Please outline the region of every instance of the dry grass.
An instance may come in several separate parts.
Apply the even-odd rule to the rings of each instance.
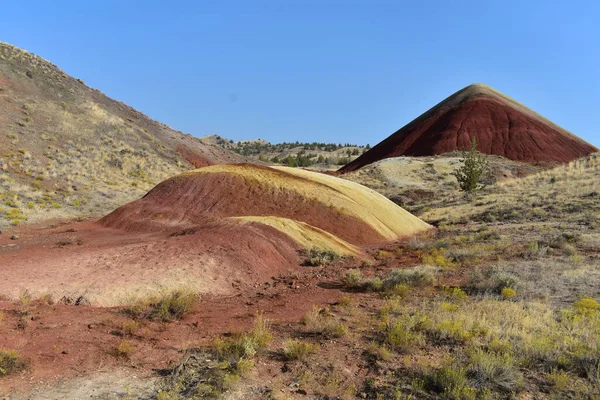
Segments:
[[[318,351],[318,346],[311,343],[303,342],[296,340],[289,340],[284,343],[283,348],[283,352],[286,358],[291,361],[302,361],[307,359],[311,355]]]
[[[192,311],[197,301],[197,294],[187,289],[162,289],[158,294],[139,299],[135,299],[131,305],[123,309],[122,312],[136,319],[145,319],[156,320],[166,322],[176,319],[180,319],[188,313]]]
[[[242,383],[243,379],[251,375],[255,365],[254,358],[267,352],[272,339],[271,328],[271,322],[262,315],[258,314],[252,329],[248,332],[235,334],[226,338],[217,338],[210,348],[189,350],[177,365],[172,369],[172,373],[163,380],[159,398],[169,399],[190,398],[220,398],[226,393],[235,397],[235,389]]]

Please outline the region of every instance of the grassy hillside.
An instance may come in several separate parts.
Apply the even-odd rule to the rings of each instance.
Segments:
[[[26,220],[34,221],[40,218],[81,214],[102,214],[141,195],[155,184],[168,177],[193,167],[240,160],[238,156],[214,146],[209,146],[192,137],[153,120],[130,107],[107,97],[97,90],[87,87],[82,81],[69,76],[53,64],[37,56],[7,44],[0,43],[0,228],[9,224],[16,225]]]

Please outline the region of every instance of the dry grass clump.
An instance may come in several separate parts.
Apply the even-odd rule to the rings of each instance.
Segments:
[[[133,320],[127,320],[119,323],[119,327],[123,333],[130,336],[134,335],[137,330],[138,330],[140,326],[139,323]]]
[[[136,319],[147,319],[165,322],[181,318],[191,311],[197,302],[197,297],[195,293],[190,290],[184,289],[161,289],[159,293],[145,298],[134,300],[132,305],[122,310],[122,312]]]
[[[348,334],[348,326],[345,324],[340,322],[333,316],[328,308],[323,308],[315,306],[312,310],[303,317],[301,322],[306,328],[315,333],[317,333],[326,337],[331,337],[340,338]]]
[[[266,351],[272,339],[271,322],[262,315],[258,314],[252,329],[248,332],[235,334],[230,337],[216,339],[211,348],[193,350],[189,351],[172,370],[171,375],[162,380],[159,398],[166,399],[193,398],[221,398],[223,394],[233,389],[239,384],[243,377],[250,375],[255,366],[254,357]]]
[[[311,355],[315,353],[319,350],[319,346],[311,343],[303,342],[296,340],[289,340],[284,343],[283,348],[283,353],[286,358],[291,361],[297,361],[295,360],[303,361]]]
[[[514,393],[518,391],[523,384],[523,376],[517,365],[513,355],[506,353],[500,353],[488,352],[482,349],[476,349],[469,355],[468,376],[476,388],[486,388],[501,392]]]
[[[264,351],[268,346],[272,340],[271,326],[271,322],[261,314],[258,314],[253,327],[249,332],[233,334],[230,338],[219,338],[214,341],[213,347],[219,357],[224,360],[232,362],[236,362],[241,359],[248,359],[253,357],[258,353]]]
[[[18,352],[14,350],[0,350],[0,377],[6,376],[19,371],[25,368],[27,364],[26,363]]]
[[[134,349],[132,345],[129,341],[125,340],[122,340],[118,345],[115,349],[114,348],[113,354],[118,357],[129,358],[132,354],[134,350]]]

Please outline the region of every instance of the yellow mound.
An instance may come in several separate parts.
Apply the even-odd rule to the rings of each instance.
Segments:
[[[278,167],[268,168],[245,164],[215,165],[195,170],[181,175],[198,174],[223,173],[236,175],[248,180],[255,181],[258,187],[267,186],[296,192],[309,200],[319,202],[341,213],[354,217],[369,226],[386,240],[394,240],[400,237],[412,235],[430,229],[431,226],[401,208],[380,194],[359,184],[325,174],[289,167]]]
[[[321,229],[305,223],[286,218],[269,216],[247,216],[245,217],[233,217],[229,219],[240,221],[243,223],[255,222],[270,226],[288,235],[300,246],[306,249],[315,248],[321,250],[331,250],[341,255],[350,256],[355,256],[360,254],[360,250],[355,246],[352,245],[332,234]]]

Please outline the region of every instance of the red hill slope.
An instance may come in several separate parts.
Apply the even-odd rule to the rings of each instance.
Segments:
[[[340,169],[340,173],[350,172],[382,159],[400,156],[431,156],[468,148],[471,138],[476,137],[479,149],[483,153],[498,155],[514,160],[534,163],[539,162],[565,163],[598,151],[598,149],[531,110],[525,106],[489,87],[481,84],[473,84],[455,93],[388,137],[363,155]]]
[[[309,238],[316,232],[319,237],[325,235],[326,241],[361,246],[392,240],[427,230],[430,226],[399,207],[381,195],[363,186],[341,179],[319,173],[284,167],[272,168],[249,164],[235,164],[206,167],[170,178],[158,185],[142,198],[119,208],[99,221],[102,225],[131,232],[154,231],[194,232],[201,227],[237,224],[262,224],[274,227],[295,238]]]

